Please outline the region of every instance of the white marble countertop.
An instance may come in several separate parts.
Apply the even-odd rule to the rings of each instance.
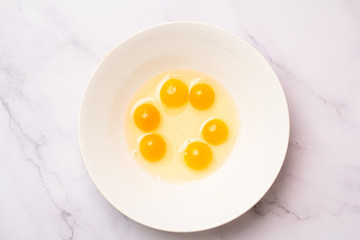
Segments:
[[[131,1],[22,1],[2,0],[0,11],[0,239],[107,239],[258,239],[359,239],[360,233],[360,2],[355,0],[307,1]],[[279,76],[288,101],[291,119],[291,134],[289,147],[285,163],[277,180],[266,196],[246,214],[230,223],[212,230],[197,233],[177,234],[158,231],[145,227],[126,218],[109,204],[96,189],[85,170],[79,151],[77,136],[77,117],[80,101],[87,82],[99,60],[116,44],[130,34],[151,25],[175,20],[192,20],[214,24],[233,31],[251,43],[267,58]]]

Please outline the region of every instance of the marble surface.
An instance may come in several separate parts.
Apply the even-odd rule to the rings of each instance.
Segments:
[[[0,0],[0,239],[176,239],[359,239],[360,233],[360,2],[355,0],[283,1],[115,1],[30,1]],[[176,20],[190,20],[211,23],[235,32],[256,47],[268,60],[280,78],[288,101],[291,119],[291,136],[285,163],[274,185],[262,200],[243,216],[223,226],[199,233],[179,234],[158,231],[142,226],[123,216],[104,199],[92,183],[82,163],[77,140],[77,117],[80,101],[87,82],[99,60],[116,44],[130,34],[151,25]]]

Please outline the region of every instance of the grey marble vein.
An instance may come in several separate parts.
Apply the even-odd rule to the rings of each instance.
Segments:
[[[38,142],[28,135],[21,126],[14,116],[8,103],[4,99],[0,97],[1,104],[7,113],[9,118],[9,126],[15,136],[18,140],[22,151],[25,156],[25,159],[30,163],[31,163],[36,170],[40,179],[40,182],[47,194],[49,198],[54,205],[59,211],[61,217],[68,227],[70,232],[69,238],[63,238],[65,239],[72,240],[74,235],[74,227],[76,224],[71,214],[61,207],[59,205],[53,197],[50,190],[47,186],[43,176],[43,167],[40,165],[43,159],[40,153],[40,148],[44,145]],[[27,144],[31,144],[34,150],[36,161],[34,157],[28,156],[24,148],[24,145],[29,145]],[[24,143],[25,140],[28,143]]]

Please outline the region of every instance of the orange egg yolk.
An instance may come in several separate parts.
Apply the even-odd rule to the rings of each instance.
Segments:
[[[219,145],[225,142],[228,137],[229,132],[227,126],[225,122],[219,119],[212,119],[205,124],[202,130],[202,135],[205,140],[209,143],[215,145]]]
[[[202,170],[206,168],[212,161],[213,157],[212,151],[208,145],[202,142],[198,141],[189,144],[186,148],[184,154],[184,158],[186,163],[189,168],[196,170]]]
[[[140,129],[144,131],[149,131],[153,130],[159,125],[160,121],[160,114],[157,108],[151,104],[146,103],[137,107],[134,113],[134,119],[136,126]]]
[[[189,96],[189,100],[192,106],[197,109],[202,110],[208,109],[209,108],[213,105],[215,98],[215,94],[212,88],[208,85],[204,83],[200,83],[195,85],[191,88]]]
[[[146,135],[141,139],[140,144],[140,151],[144,158],[149,161],[157,161],[163,158],[166,152],[166,144],[162,136],[158,134],[152,133],[147,135]]]
[[[188,89],[185,83],[177,79],[171,79],[167,81],[166,81],[162,87],[160,91],[160,97],[163,103],[169,107],[179,107],[183,105],[187,102],[188,96]]]

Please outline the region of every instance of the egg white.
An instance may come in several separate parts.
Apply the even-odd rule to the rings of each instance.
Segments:
[[[163,72],[153,77],[143,84],[134,95],[129,103],[125,129],[125,133],[130,152],[134,159],[144,170],[153,176],[164,181],[174,183],[185,183],[201,179],[208,176],[220,168],[226,161],[233,149],[239,134],[239,120],[236,107],[234,102],[227,90],[217,81],[205,74],[194,70],[180,69]],[[158,133],[163,136],[166,143],[167,150],[164,158],[156,162],[150,162],[143,158],[139,150],[139,142],[146,133],[137,128],[133,120],[133,113],[137,106],[144,103],[151,103],[160,110],[161,118],[160,126],[152,132]],[[227,124],[229,128],[229,136],[225,143],[217,146],[208,144],[213,152],[213,161],[205,170],[197,171],[189,168],[185,163],[183,156],[186,146],[193,141],[201,141],[206,143],[202,137],[201,130],[205,123],[214,118],[218,118],[224,120]],[[198,110],[191,106],[190,102],[183,106],[178,108],[170,108],[162,103],[159,94],[162,85],[170,78],[176,78],[184,82],[190,90],[193,85],[199,83],[205,83],[211,86],[215,93],[215,102],[208,110]]]

